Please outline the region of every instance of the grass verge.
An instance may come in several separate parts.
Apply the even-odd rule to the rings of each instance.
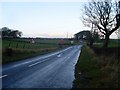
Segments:
[[[90,48],[87,46],[83,46],[81,53],[81,54],[75,68],[75,78],[76,78],[73,83],[73,88],[118,88],[119,84],[118,86],[118,78],[119,80],[118,76],[119,72],[118,71],[119,65],[120,65],[118,61],[118,57],[115,56],[115,53],[114,55],[110,54],[106,56],[105,54],[101,54],[101,55],[94,53],[94,51]]]
[[[20,49],[12,48],[9,50],[10,49],[6,49],[2,50],[2,64],[4,64],[17,61],[28,58],[36,56],[45,54],[55,51],[62,49],[64,48],[53,47],[49,48],[51,47],[48,48],[38,49]]]
[[[34,44],[29,42],[32,40],[28,38],[28,39],[21,38],[15,39],[7,38],[9,39],[3,39],[1,43],[0,41],[0,45],[2,45],[2,47],[0,49],[2,50],[1,54],[2,52],[2,64],[8,63],[21,60],[24,59],[32,57],[39,55],[41,55],[51,52],[59,50],[72,45],[69,40],[65,40],[65,42],[63,46],[63,48],[60,48],[59,44],[59,40],[53,39],[51,40],[50,38],[49,40],[45,39],[46,40],[42,39],[35,39],[36,42]]]

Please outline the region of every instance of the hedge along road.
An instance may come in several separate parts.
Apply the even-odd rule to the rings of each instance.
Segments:
[[[82,45],[74,45],[76,46],[72,46],[59,51],[48,54],[47,55],[39,56],[32,58],[16,62],[4,65],[3,64],[2,72],[2,76],[0,76],[0,79],[2,79],[2,84],[3,88],[72,88],[72,83],[74,79],[74,74],[75,64],[77,63],[78,57],[79,57]]]

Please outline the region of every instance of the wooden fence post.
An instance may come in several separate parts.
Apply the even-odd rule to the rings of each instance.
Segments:
[[[25,43],[23,46],[23,50],[25,47]]]
[[[16,45],[16,48],[18,48],[18,42]]]
[[[10,47],[11,43],[10,41],[8,47]]]

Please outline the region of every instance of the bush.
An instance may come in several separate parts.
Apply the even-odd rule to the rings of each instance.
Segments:
[[[9,56],[12,56],[13,54],[13,49],[10,47],[9,47],[5,49],[5,54]]]

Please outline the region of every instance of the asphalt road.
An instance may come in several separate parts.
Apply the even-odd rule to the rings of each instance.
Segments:
[[[0,79],[2,79],[2,87],[5,88],[72,88],[72,83],[74,79],[74,73],[75,65],[77,62],[81,49],[82,46],[80,45],[75,45],[77,46],[72,46],[62,50],[48,54],[41,56],[39,56],[32,58],[20,61],[8,64],[3,66],[2,71],[2,76],[0,76]]]

